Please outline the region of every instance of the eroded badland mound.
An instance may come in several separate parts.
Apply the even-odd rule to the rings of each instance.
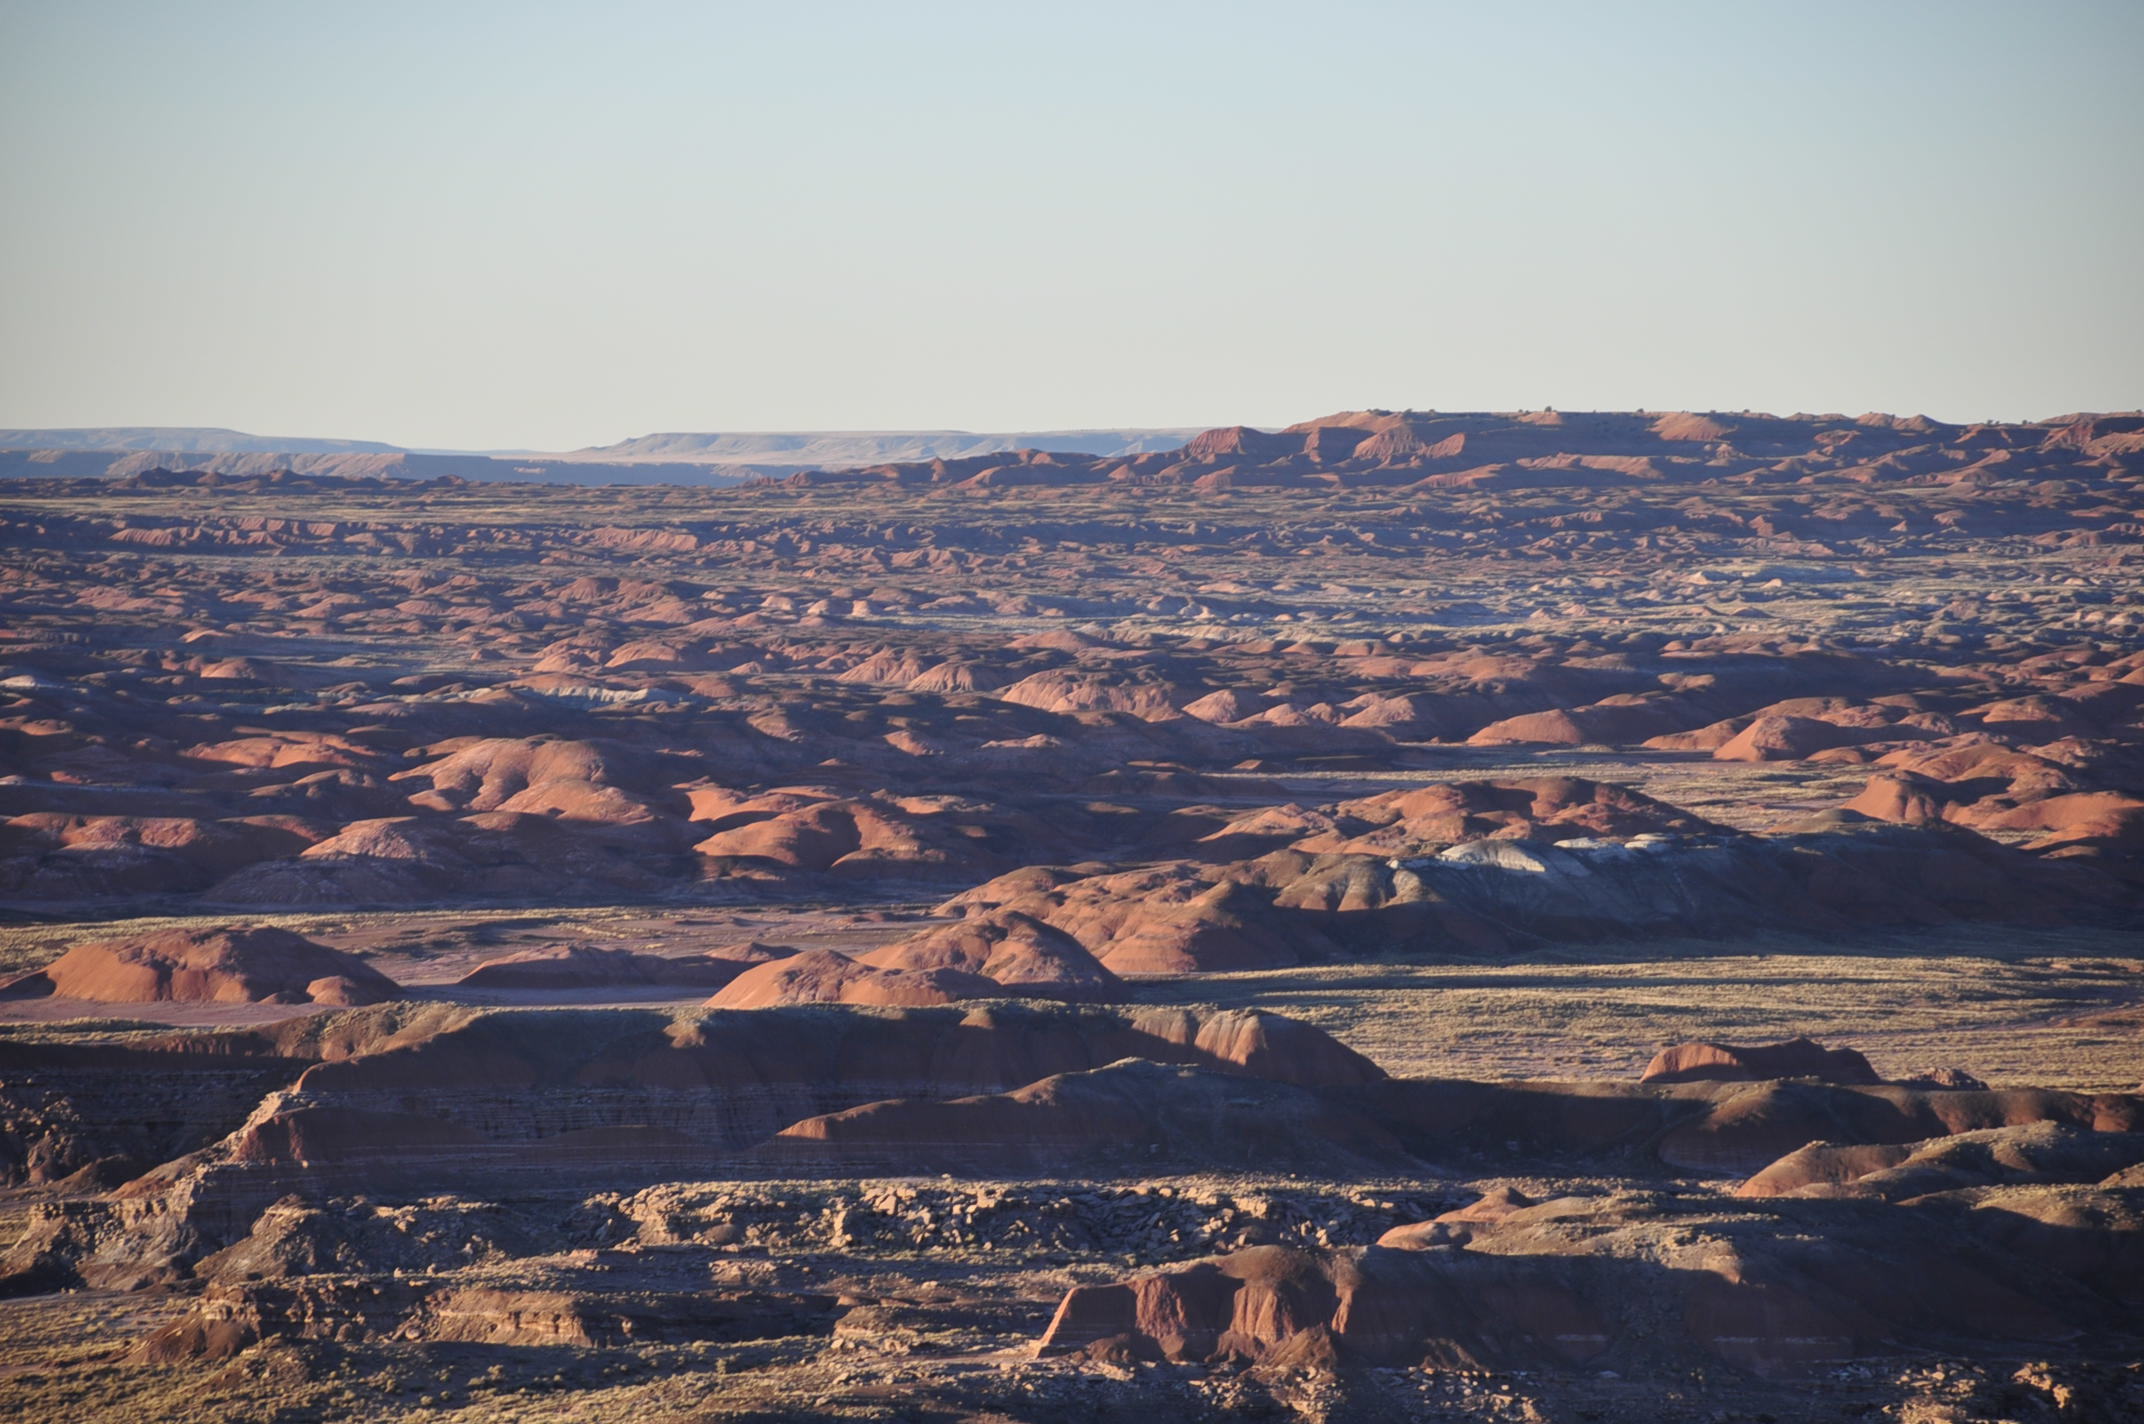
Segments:
[[[2112,1421],[2144,1407],[2144,417],[1964,426],[1876,415],[1367,412],[1113,456],[1031,449],[789,474],[731,489],[486,484],[270,470],[259,461],[0,482],[0,1412],[58,1419],[1221,1419]]]

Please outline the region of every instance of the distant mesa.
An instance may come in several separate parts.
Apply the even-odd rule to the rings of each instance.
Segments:
[[[607,461],[655,460],[713,464],[771,464],[831,468],[938,459],[958,459],[1026,449],[1037,449],[1110,457],[1173,450],[1200,433],[1198,427],[979,433],[955,430],[824,432],[659,433],[573,451],[568,458]]]
[[[1929,452],[1945,441],[1961,445],[1989,469],[2014,475],[2018,449],[2059,447],[2095,461],[2128,459],[2137,444],[2134,415],[2069,415],[2021,425],[1957,427],[1915,417],[1699,412],[1461,412],[1366,410],[1335,413],[1268,432],[1245,426],[974,432],[956,430],[663,432],[566,452],[414,450],[374,441],[261,436],[217,428],[129,427],[0,430],[0,476],[146,476],[163,469],[253,479],[283,472],[331,478],[454,479],[564,484],[729,485],[756,478],[839,484],[880,481],[974,490],[1065,484],[1189,485],[1208,491],[1261,486],[1313,488],[1417,485],[1426,489],[1597,487],[1661,480],[1672,467],[1703,466],[1716,477],[1718,462],[1810,461],[1829,467],[1905,473],[1939,468]]]
[[[983,433],[961,431],[661,433],[568,452],[419,450],[373,441],[267,436],[207,427],[108,427],[104,428],[0,430],[0,475],[36,475],[141,477],[161,468],[250,479],[282,471],[333,478],[460,479],[573,484],[731,484],[754,476],[994,455],[1012,451],[1045,449],[1092,458],[1117,458],[1177,449],[1199,432],[1197,427]]]
[[[231,454],[276,453],[315,454],[346,453],[401,453],[401,447],[382,442],[308,437],[260,436],[229,429],[212,427],[100,427],[82,428],[0,430],[0,450],[35,450],[77,452],[158,452],[176,454]]]

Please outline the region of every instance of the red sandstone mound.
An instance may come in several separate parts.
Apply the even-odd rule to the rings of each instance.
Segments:
[[[2048,862],[1967,831],[1852,823],[1766,837],[1713,830],[1685,834],[1639,831],[1624,840],[1596,829],[1692,824],[1684,812],[1639,798],[1624,807],[1614,787],[1533,820],[1538,796],[1524,787],[1481,783],[1413,791],[1430,803],[1423,816],[1406,819],[1404,802],[1383,796],[1320,811],[1281,806],[1242,815],[1197,844],[1219,856],[1287,841],[1283,848],[1229,863],[1174,862],[1090,875],[1025,871],[987,882],[944,903],[946,914],[1007,907],[1066,931],[1117,975],[1187,973],[1280,967],[1385,953],[1400,945],[1465,953],[1495,952],[1533,938],[1575,942],[1663,934],[1713,936],[1760,926],[1826,933],[1871,924],[1944,924],[1961,918],[2058,922],[2096,916],[2119,898],[2109,879],[2082,866]],[[1504,830],[1446,845],[1440,838],[1487,825]],[[1361,816],[1370,804],[1393,820],[1369,829]],[[1488,806],[1477,815],[1463,804],[1478,795]]]
[[[413,903],[462,896],[489,898],[572,895],[649,890],[662,883],[668,859],[642,840],[638,830],[542,814],[501,810],[456,817],[425,816],[356,821],[294,858],[259,862],[211,887],[213,897],[222,902],[279,906]]]
[[[1657,1086],[1674,1097],[1700,1092],[1707,1108],[1659,1135],[1651,1145],[1652,1155],[1668,1165],[1695,1171],[1745,1177],[1810,1143],[1824,1141],[1846,1144],[1903,1143],[2030,1122],[2062,1123],[2099,1132],[2134,1132],[2144,1118],[2144,1099],[2132,1094],[2081,1094],[2039,1089],[1967,1090],[1922,1089],[1896,1085],[1846,1085],[1803,1080],[1769,1080],[1757,1082],[1695,1083]]]
[[[1244,885],[1226,880],[1181,903],[1140,902],[1118,917],[1097,955],[1104,966],[1116,974],[1147,975],[1225,972],[1290,966],[1331,953],[1313,936],[1274,922],[1270,901]],[[1082,923],[1075,913],[1066,926],[1079,935]]]
[[[1286,1164],[1355,1170],[1421,1170],[1390,1132],[1372,1119],[1311,1090],[1284,1083],[1129,1059],[1099,1069],[1047,1078],[1009,1093],[954,1099],[902,1099],[868,1104],[791,1125],[760,1149],[761,1158],[820,1172],[937,1171],[1002,1173],[1047,1170],[1114,1171],[1128,1164],[1144,1170],[1175,1161],[1267,1170]]]
[[[836,863],[863,849],[865,829],[857,823],[864,809],[855,802],[830,801],[777,812],[762,819],[749,819],[753,806],[742,807],[722,819],[727,827],[695,845],[698,854],[714,858],[737,858],[764,861],[780,867],[815,871],[831,869]]]
[[[1399,1249],[1418,1249],[1446,1245],[1461,1246],[1471,1240],[1477,1227],[1500,1222],[1537,1202],[1513,1186],[1495,1187],[1470,1205],[1441,1213],[1426,1222],[1411,1223],[1390,1229],[1378,1237],[1377,1246]]]
[[[1782,761],[1803,759],[1825,750],[1858,740],[1851,733],[1828,722],[1813,718],[1784,715],[1762,715],[1713,751],[1714,759],[1725,761]]]
[[[1852,750],[1867,744],[1926,746],[1931,739],[1950,736],[1956,729],[1946,716],[1927,710],[1914,696],[1884,696],[1871,701],[1839,696],[1797,697],[1686,731],[1671,732],[1648,739],[1644,745],[1655,749],[1711,752],[1718,761],[1764,762],[1809,759],[1866,761],[1874,754]]]
[[[1737,1196],[1752,1197],[1829,1194],[1829,1189],[1892,1168],[1914,1153],[1919,1143],[1867,1143],[1839,1144],[1815,1141],[1775,1161],[1746,1179],[1736,1190]]]
[[[993,979],[954,968],[880,969],[830,950],[807,950],[790,957],[762,964],[740,974],[707,1002],[710,1008],[763,1008],[784,1005],[820,1003],[902,1006],[936,1005],[967,999],[998,997],[1014,993]]]
[[[45,994],[111,1002],[185,1001],[315,1003],[335,1005],[369,1004],[399,997],[400,987],[358,959],[284,930],[266,927],[218,931],[170,930],[126,940],[99,941],[78,945],[48,967],[1,985],[0,994],[17,997]]]
[[[1981,803],[1951,818],[1978,829],[2005,831],[2034,831],[2046,834],[2036,845],[2134,834],[2135,823],[2144,816],[2144,796],[2128,792],[2092,791],[2021,799],[2009,807]]]
[[[1369,1059],[1344,1045],[1323,1030],[1304,1022],[1261,1010],[1192,1010],[1156,1008],[1139,1011],[1132,1019],[1133,1030],[1177,1048],[1189,1048],[1196,1056],[1193,1061],[1208,1062],[1223,1069],[1236,1068],[1259,1077],[1307,1086],[1356,1086],[1385,1081],[1385,1072]],[[1141,1055],[1178,1062],[1174,1056],[1141,1047]]]
[[[1076,876],[1070,871],[1039,867],[997,878],[945,902],[940,912],[973,914],[1003,906],[1064,929],[1117,974],[1167,974],[1281,967],[1361,953],[1444,930],[1478,948],[1497,948],[1504,942],[1492,934],[1482,941],[1470,916],[1419,900],[1401,905],[1395,871],[1382,859],[1276,851],[1257,860],[1222,866],[1176,863],[1135,871]]]
[[[1997,793],[2019,800],[2088,788],[2089,782],[2081,777],[2079,768],[1983,736],[1929,748],[1902,748],[1881,758],[1881,764],[1911,776],[1954,786],[1953,799],[1975,799]]]
[[[1882,1081],[1863,1055],[1853,1049],[1828,1049],[1805,1037],[1769,1045],[1737,1046],[1711,1042],[1681,1044],[1659,1051],[1641,1075],[1641,1082],[1745,1081],[1808,1078],[1837,1083],[1874,1084]]]
[[[881,969],[916,970],[949,969],[988,977],[1012,993],[1036,997],[1097,1000],[1122,998],[1123,984],[1072,936],[1017,911],[1002,909],[947,926],[932,929],[859,957],[865,963]]]
[[[1626,745],[1639,743],[1688,728],[1691,720],[1670,703],[1626,696],[1581,707],[1522,714],[1494,722],[1467,737],[1468,744],[1479,746],[1512,745],[1580,746],[1590,744]]]
[[[1947,798],[1939,786],[1905,772],[1884,772],[1873,776],[1861,792],[1843,804],[1842,811],[1888,822],[1917,825],[1943,819]]]
[[[1744,1178],[1813,1141],[1853,1144],[1913,1143],[1936,1137],[2031,1122],[2059,1123],[2097,1132],[2128,1133],[2144,1122],[2144,1097],[2134,1094],[2087,1094],[2038,1089],[1938,1089],[1897,1084],[1839,1084],[1807,1079],[1681,1083],[1519,1082],[1395,1079],[1374,1086],[1377,1115],[1424,1157],[1437,1161],[1456,1151],[1513,1161],[1591,1156],[1644,1168]]]
[[[2067,767],[1993,743],[1984,742],[1930,753],[1891,753],[1879,761],[1889,769],[1876,774],[1860,795],[1846,803],[1847,808],[1884,820],[1911,822],[1944,819],[1979,828],[2047,829],[2077,816],[2088,817],[2102,808],[2092,797],[2116,796],[2106,807],[2136,802],[2117,793],[2079,793],[2079,782]]]
[[[162,894],[200,890],[222,877],[272,857],[296,855],[327,832],[317,821],[280,815],[208,820],[180,816],[88,815],[35,812],[0,821],[0,894],[27,900],[64,900]]]
[[[681,1028],[657,1011],[476,1010],[438,1005],[413,1018],[372,1012],[339,1021],[324,1064],[305,1081],[309,1092],[428,1096],[449,1103],[459,1094],[555,1082],[671,1085],[683,1081],[702,1091],[786,1081],[832,1088],[880,1089],[879,1095],[1007,1090],[1058,1073],[1083,1071],[1131,1056],[1316,1087],[1358,1087],[1387,1081],[1378,1066],[1312,1025],[1261,1011],[998,1003],[953,1009],[896,1008],[880,1011],[792,1007],[756,1012],[713,1010]],[[299,1048],[278,1041],[278,1052],[303,1057]]]
[[[390,761],[377,748],[367,747],[332,733],[296,729],[233,738],[189,747],[181,754],[192,761],[252,770],[314,771],[337,768],[368,770],[380,768]]]
[[[793,952],[754,943],[693,955],[673,957],[589,946],[574,946],[561,950],[536,950],[484,961],[456,982],[462,986],[495,989],[581,989],[615,987],[657,987],[720,988],[757,964],[783,958]]]
[[[2119,776],[2133,770],[2126,761],[2101,754],[2092,745],[2073,738],[2025,752],[1987,739],[1931,750],[1903,750],[1881,758],[1885,767],[1843,808],[1881,820],[1913,824],[1943,821],[1991,833],[2033,833],[2027,849],[2073,862],[2090,863],[2131,882],[2144,881],[2144,796],[2133,789],[2090,784],[2108,770]]]
[[[1916,1143],[1844,1145],[1817,1141],[1772,1163],[1742,1183],[1736,1194],[1745,1197],[1852,1197],[1896,1202],[1937,1192],[2002,1185],[2096,1183],[2144,1163],[2144,1133],[2132,1131],[2092,1131],[2067,1123],[2037,1122],[1946,1136]]]
[[[1077,820],[1048,821],[1023,810],[956,796],[878,794],[850,797],[824,787],[790,786],[748,796],[715,786],[690,790],[694,820],[712,824],[713,832],[692,847],[714,874],[765,875],[796,871],[832,874],[846,878],[979,878],[995,874],[1015,862],[1008,853],[1030,845],[1055,847],[1084,837],[1084,826]]]
[[[1007,701],[1052,712],[1123,712],[1147,721],[1165,721],[1182,716],[1181,707],[1201,695],[1143,675],[1116,675],[1069,670],[1037,672],[1001,690],[996,695]]]
[[[657,820],[675,809],[667,793],[651,794],[652,758],[617,744],[575,740],[486,738],[451,747],[447,755],[389,778],[397,782],[424,781],[431,787],[410,797],[411,804],[423,809],[462,812],[520,812],[613,825],[639,825]]]
[[[964,660],[949,660],[926,669],[906,684],[906,691],[940,694],[993,691],[1002,685],[1002,677],[986,665]]]
[[[1333,808],[1333,828],[1304,836],[1291,843],[1302,851],[1390,854],[1490,837],[1556,840],[1596,836],[1625,837],[1649,833],[1708,833],[1720,829],[1695,815],[1622,786],[1567,776],[1504,780],[1439,783],[1341,803]]]

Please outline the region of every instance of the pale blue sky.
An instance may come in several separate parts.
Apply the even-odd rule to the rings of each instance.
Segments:
[[[0,0],[0,425],[202,424],[436,446],[564,448],[658,430],[1277,424],[1351,406],[1892,410],[1962,420],[2144,405],[2144,0],[1479,3],[469,3]]]

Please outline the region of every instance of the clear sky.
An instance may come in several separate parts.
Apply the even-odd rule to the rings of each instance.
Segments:
[[[2144,0],[1694,0],[1690,3],[1296,3],[1055,0],[697,3],[0,0],[0,425],[205,424],[426,446],[566,448],[658,430],[1278,424],[1344,408],[1756,408],[2014,418],[2144,405]]]

